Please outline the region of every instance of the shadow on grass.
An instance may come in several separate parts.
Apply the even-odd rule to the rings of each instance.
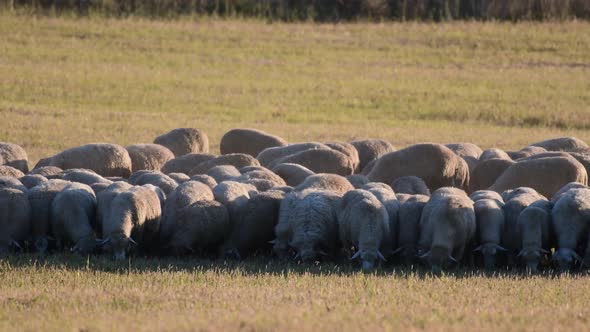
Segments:
[[[256,275],[291,276],[301,275],[324,276],[350,276],[362,274],[358,265],[348,261],[304,263],[281,261],[269,256],[260,256],[252,257],[242,261],[215,259],[206,259],[194,257],[133,257],[126,261],[117,262],[104,256],[91,256],[85,257],[63,254],[57,254],[42,257],[36,254],[19,254],[0,257],[0,270],[7,270],[17,268],[58,269],[73,271],[94,271],[121,274],[152,273],[157,272],[184,272],[195,273],[212,272],[222,274]],[[463,267],[459,267],[442,272],[444,276],[460,279],[465,279],[477,277],[525,279],[532,277],[559,278],[560,274],[550,270],[531,275],[520,269],[500,269],[490,272],[480,269]],[[393,264],[385,264],[369,274],[378,277],[413,278],[423,279],[436,277],[424,266],[407,267]],[[586,274],[586,271],[574,274]]]

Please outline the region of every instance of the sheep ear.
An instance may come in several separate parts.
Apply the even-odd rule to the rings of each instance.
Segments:
[[[477,252],[478,252],[482,250],[483,245],[481,245],[477,247],[472,251]]]
[[[276,244],[277,240],[276,239],[274,240],[268,241],[268,243],[273,245]]]
[[[548,250],[542,248],[541,247],[540,252],[546,254],[550,254],[552,253]]]
[[[392,255],[395,255],[403,251],[405,249],[402,247],[400,247],[398,248],[392,252]]]
[[[458,262],[453,256],[449,255],[448,257],[450,261],[451,260],[453,262],[458,264]]]
[[[361,253],[362,252],[358,251],[349,259],[352,260],[353,260],[359,257]]]
[[[430,250],[425,253],[421,255],[418,255],[418,258],[422,259],[426,259],[426,258],[430,257],[431,253]]]
[[[387,261],[383,254],[378,250],[377,253],[378,256],[382,261],[387,262]]]
[[[101,246],[103,246],[111,241],[110,237],[107,238],[102,240],[98,239],[96,240],[98,245]]]
[[[496,243],[495,247],[497,250],[504,251],[508,251],[508,250],[501,246],[497,244]]]
[[[15,246],[16,247],[21,250],[23,249],[21,245],[16,241],[15,240],[11,240],[11,244]]]
[[[329,256],[329,254],[322,250],[318,250],[318,254],[319,254],[323,256]]]
[[[130,237],[128,239],[130,243],[135,244],[133,245],[137,245],[137,242],[135,241]]]

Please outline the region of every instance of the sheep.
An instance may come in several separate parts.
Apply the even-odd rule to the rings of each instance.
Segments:
[[[279,214],[279,220],[275,228],[275,238],[272,251],[280,258],[285,258],[290,248],[296,251],[295,259],[299,258],[304,261],[313,261],[318,259],[320,255],[329,256],[335,252],[338,246],[338,225],[335,208],[339,197],[328,191],[307,190],[303,192],[294,191],[286,195],[280,205]]]
[[[216,166],[223,165],[232,165],[238,169],[247,166],[259,166],[259,162],[253,157],[249,155],[245,154],[226,154],[207,161],[205,161],[199,164],[188,173],[189,177],[198,174],[205,174],[212,168]]]
[[[50,209],[53,201],[57,194],[72,183],[71,182],[58,179],[51,179],[48,182],[32,188],[26,193],[31,207],[31,228],[33,243],[36,250],[43,254],[47,253],[49,246],[48,242],[51,231],[51,218]]]
[[[355,188],[343,177],[339,175],[333,174],[315,174],[306,178],[304,182],[297,186],[293,190],[302,192],[303,191],[312,189],[317,190],[327,190],[332,192],[336,195],[341,196],[347,192]]]
[[[427,144],[421,144],[413,145],[404,149],[386,154],[379,158],[368,176],[371,181],[378,182],[391,183],[396,179],[403,176],[413,175],[419,177],[424,180],[430,190],[435,190],[441,187],[448,186],[453,186],[461,188],[465,188],[469,181],[469,172],[468,167],[465,161],[448,148],[439,144]]]
[[[177,128],[165,134],[156,137],[153,143],[161,145],[167,148],[177,157],[192,153],[209,153],[209,143],[208,136],[201,130],[194,128]]]
[[[288,163],[301,165],[316,173],[331,173],[345,176],[353,174],[354,170],[354,165],[352,160],[347,155],[335,150],[323,150],[318,149],[314,150],[308,150],[302,151],[286,156],[275,161],[268,166],[272,167],[281,164]]]
[[[498,159],[511,160],[510,156],[504,151],[500,149],[496,148],[492,148],[490,149],[484,150],[481,154],[479,160],[479,162],[485,161],[491,159]]]
[[[590,257],[587,244],[590,227],[590,189],[582,188],[572,189],[563,194],[555,204],[551,212],[552,228],[554,232],[557,244],[556,249],[552,257],[552,261],[555,262],[560,271],[566,271],[573,267],[576,262],[587,264]],[[580,255],[585,254],[584,260]],[[586,246],[586,253],[583,252]]]
[[[505,219],[504,231],[502,235],[503,246],[506,250],[508,255],[508,265],[514,265],[515,261],[514,260],[518,254],[521,246],[521,236],[518,225],[518,217],[523,210],[528,206],[537,201],[542,200],[546,201],[547,199],[535,191],[531,188],[518,188],[509,194],[504,194],[505,205],[503,207]]]
[[[572,189],[587,188],[585,189],[590,188],[587,186],[577,182],[570,182],[562,187],[558,192],[554,194],[551,200],[552,203],[556,203],[559,199],[562,196],[570,190]]]
[[[252,169],[248,171],[244,171],[244,168],[240,169],[241,175],[235,179],[237,181],[256,179],[268,180],[275,183],[279,186],[283,186],[287,184],[281,177],[270,170],[260,166],[256,166],[257,169]],[[247,168],[253,168],[252,166]]]
[[[167,175],[160,172],[156,173],[147,173],[137,177],[133,183],[136,185],[143,185],[150,184],[160,188],[167,195],[171,193],[179,184]]]
[[[369,183],[364,186],[361,189],[368,191],[378,199],[385,208],[387,213],[389,234],[384,245],[387,245],[387,250],[381,251],[386,257],[392,254],[394,249],[397,249],[398,245],[399,219],[400,202],[398,201],[395,193],[388,185],[381,183]]]
[[[23,173],[27,173],[29,170],[28,161],[28,157],[26,152],[21,146],[12,143],[0,142],[0,165],[10,166],[22,172]]]
[[[197,201],[188,206],[177,211],[177,218],[175,227],[169,241],[166,245],[171,253],[175,255],[181,255],[198,251],[204,251],[216,249],[227,237],[230,231],[231,226],[227,209],[224,205],[216,201],[205,201]]]
[[[541,147],[529,146],[517,151],[508,151],[507,153],[512,160],[517,160],[530,157],[539,154],[545,153],[548,151],[547,150]]]
[[[331,148],[325,144],[313,142],[307,143],[300,143],[292,144],[282,147],[274,147],[265,149],[259,153],[256,158],[260,163],[263,166],[273,169],[278,164],[276,161],[285,157],[302,151],[319,149],[326,150],[331,150]]]
[[[72,182],[76,182],[88,185],[91,185],[95,183],[106,183],[110,184],[112,182],[95,173],[94,171],[86,169],[67,169],[62,172],[61,177],[64,180]]]
[[[9,176],[15,178],[20,178],[24,176],[24,173],[17,169],[13,167],[5,165],[0,165],[0,176]]]
[[[543,141],[531,144],[531,146],[541,147],[546,149],[548,151],[572,151],[582,149],[586,149],[590,147],[583,141],[575,137],[560,137],[558,138],[550,139]]]
[[[167,174],[170,178],[174,180],[179,184],[181,184],[185,182],[190,181],[190,177],[187,175],[183,173],[170,173],[168,174]]]
[[[368,175],[372,170],[376,163],[379,159],[375,159],[371,161],[365,166],[365,167],[361,169],[359,174],[363,175],[368,176]]]
[[[21,190],[9,187],[2,187],[0,190],[0,253],[7,253],[11,248],[20,249],[24,246],[24,242],[29,236],[31,228],[31,207],[27,197],[27,193]]]
[[[470,175],[469,192],[473,192],[487,189],[492,186],[497,179],[511,166],[516,163],[510,159],[497,159],[496,158],[484,160],[479,162]]]
[[[90,187],[96,195],[108,188],[112,183],[93,183],[95,184],[91,184]]]
[[[213,188],[218,184],[217,181],[208,175],[202,174],[198,174],[190,177],[191,181],[197,181],[203,183],[207,185],[212,189]]]
[[[590,150],[583,150],[585,151],[568,152],[569,155],[573,157],[579,162],[583,165],[587,172],[588,173],[590,174]]]
[[[265,149],[273,147],[282,147],[287,145],[287,142],[283,139],[277,136],[272,135],[259,130],[238,128],[239,129],[233,129],[224,134],[221,139],[220,146],[220,151],[222,155],[236,153],[241,153],[250,155],[254,157],[257,157],[259,153]]]
[[[430,196],[430,191],[422,179],[418,177],[414,176],[403,176],[394,180],[391,184],[392,189],[397,193],[403,193],[413,195],[423,195]]]
[[[397,246],[395,253],[398,253],[402,262],[406,265],[413,265],[418,251],[417,247],[420,233],[420,221],[423,209],[431,197],[423,195],[408,195],[400,200],[399,219]]]
[[[26,193],[28,189],[20,180],[13,177],[5,176],[0,176],[0,188],[11,188],[19,190]]]
[[[27,174],[30,175],[41,175],[47,178],[48,180],[54,178],[58,177],[63,171],[61,168],[53,166],[42,166],[44,167],[39,167],[32,170]]]
[[[28,174],[18,179],[22,184],[28,189],[47,182],[49,180],[48,179],[41,175],[37,174]]]
[[[112,209],[112,202],[115,197],[120,193],[128,190],[134,187],[130,184],[125,182],[114,182],[98,192],[95,191],[96,195],[97,204],[96,213],[96,220],[95,231],[97,235],[102,236],[103,224],[109,220],[109,215]]]
[[[483,152],[481,148],[476,145],[472,143],[449,143],[451,144],[445,144],[446,148],[447,147],[457,154],[457,155],[465,160],[469,167],[469,170],[472,171],[475,167],[479,161],[480,157]]]
[[[360,174],[352,174],[354,175],[350,175],[346,176],[346,179],[352,184],[355,189],[359,189],[364,185],[370,182],[368,178],[364,175]]]
[[[367,139],[365,140],[359,140],[351,142],[351,145],[353,145],[357,151],[359,158],[359,163],[356,169],[356,172],[359,172],[365,168],[370,162],[379,158],[383,155],[395,151],[395,147],[388,142],[380,139]]]
[[[51,157],[40,160],[35,167],[36,168],[47,166],[54,166],[63,169],[82,168],[91,170],[102,176],[117,176],[128,177],[131,173],[132,166],[130,157],[126,149],[118,145],[103,143],[94,143],[72,148],[63,151]]]
[[[233,181],[223,181],[212,189],[215,200],[225,205],[229,215],[229,220],[232,225],[240,216],[240,209],[247,203],[250,198],[256,196],[257,190],[254,186]]]
[[[541,261],[552,253],[550,251],[554,244],[551,227],[551,212],[553,207],[553,203],[544,200],[540,200],[530,205],[523,210],[518,217],[517,223],[521,237],[521,249],[518,255],[526,265],[527,270],[534,273],[538,271],[538,267]]]
[[[504,200],[500,194],[494,191],[488,190],[479,190],[470,194],[470,199],[471,199],[475,202],[479,200],[488,199],[489,199],[495,200],[502,205],[504,205]]]
[[[281,177],[285,181],[287,185],[295,187],[302,183],[308,176],[316,174],[314,172],[305,167],[301,165],[295,164],[279,164],[272,169],[272,171]]]
[[[65,189],[57,194],[51,204],[51,234],[56,239],[56,248],[61,249],[67,244],[72,244],[71,251],[83,255],[87,255],[93,253],[97,245],[96,238],[93,227],[95,223],[96,197],[92,189],[87,185],[79,183],[73,183],[63,188]]]
[[[188,181],[178,186],[168,197],[168,198],[162,214],[160,232],[160,243],[168,243],[176,228],[178,210],[186,207],[197,201],[210,201],[214,200],[214,196],[210,187],[203,183],[195,181]]]
[[[105,252],[111,252],[116,260],[124,260],[127,254],[130,250],[130,244],[136,244],[139,250],[146,252],[153,248],[156,243],[160,225],[161,211],[160,199],[157,193],[153,189],[146,186],[135,186],[116,195],[111,202],[111,209],[106,220],[103,220],[102,227],[103,240],[101,244]]]
[[[440,273],[449,261],[460,262],[466,252],[470,254],[469,249],[474,239],[476,227],[475,214],[473,204],[465,192],[453,188],[443,187],[435,191],[423,211],[420,222],[420,234],[418,247],[428,251],[420,256],[430,265],[433,273]]]
[[[477,233],[476,240],[478,246],[474,251],[482,254],[484,266],[487,270],[493,270],[497,262],[498,252],[504,252],[507,250],[502,246],[503,242],[502,237],[504,233],[505,222],[505,218],[503,209],[504,203],[496,199],[486,198],[483,195],[480,199],[475,200],[474,207]]]
[[[139,170],[155,170],[160,171],[163,165],[176,157],[167,147],[157,144],[134,144],[126,147],[132,162],[132,172],[135,172]]]
[[[280,204],[286,193],[275,190],[265,192],[261,193],[249,199],[244,205],[240,207],[237,219],[232,222],[232,229],[227,239],[221,247],[221,254],[227,257],[241,259],[256,250],[261,250],[269,248],[269,243],[274,237],[274,229],[278,222]]]
[[[212,168],[207,171],[207,175],[208,175],[215,179],[217,183],[219,183],[227,180],[231,180],[235,178],[240,176],[241,174],[237,168],[231,165],[219,165],[221,166],[216,166]]]
[[[370,272],[380,260],[386,260],[382,252],[387,252],[391,251],[391,244],[388,212],[381,202],[369,191],[361,189],[357,189],[347,192],[342,198],[339,205],[337,214],[339,235],[343,248],[347,250],[353,246],[356,252],[351,259],[361,258],[363,272]]]
[[[543,157],[520,161],[510,166],[494,183],[489,189],[499,192],[509,189],[519,187],[529,187],[533,188],[546,197],[551,197],[564,185],[570,182],[577,182],[586,185],[588,180],[588,175],[584,167],[573,157]]]
[[[191,170],[201,163],[216,158],[216,156],[212,154],[204,153],[192,153],[180,156],[173,158],[167,162],[162,166],[161,171],[166,174],[175,173],[183,173],[188,175]]]
[[[359,157],[358,152],[354,146],[352,144],[344,142],[327,142],[326,145],[332,149],[342,153],[349,157],[349,158],[352,162],[353,168],[353,174],[355,170],[356,171],[359,165],[360,161]]]

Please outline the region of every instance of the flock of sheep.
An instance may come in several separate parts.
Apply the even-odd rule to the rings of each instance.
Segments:
[[[33,170],[29,171],[27,154],[19,145],[0,142],[0,252],[36,251],[42,253],[67,250],[84,255],[103,253],[122,260],[131,255],[212,255],[240,259],[255,253],[305,261],[350,259],[359,263],[364,271],[370,271],[380,264],[425,264],[435,272],[460,264],[487,268],[523,267],[533,271],[553,267],[564,271],[590,264],[590,190],[587,186],[590,148],[580,139],[565,137],[543,141],[513,152],[491,149],[484,151],[472,143],[445,144],[416,144],[397,151],[389,142],[377,139],[343,142],[289,144],[281,138],[253,129],[233,129],[222,137],[219,156],[209,154],[209,142],[205,133],[195,128],[179,128],[156,138],[153,144],[140,144],[123,147],[113,144],[89,144],[69,149],[39,161]]]

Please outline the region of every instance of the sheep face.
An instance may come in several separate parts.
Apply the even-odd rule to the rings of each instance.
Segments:
[[[538,268],[539,264],[540,263],[543,256],[541,250],[537,249],[523,249],[519,254],[519,255],[524,263],[525,261],[527,271],[534,273],[538,272]]]
[[[130,248],[130,244],[135,242],[131,238],[126,236],[127,235],[120,233],[122,234],[114,234],[104,241],[104,250],[113,254],[113,258],[116,260],[122,260],[126,259],[127,254]]]
[[[576,261],[582,261],[581,257],[572,249],[565,248],[561,248],[556,251],[553,255],[552,259],[556,264],[558,268],[561,272],[565,272],[570,270],[573,266]]]
[[[45,236],[41,236],[41,237],[36,238],[34,242],[35,249],[40,253],[44,254],[47,253],[49,245],[48,240],[49,239]]]
[[[96,239],[94,235],[89,236],[81,238],[72,248],[71,251],[79,255],[85,256],[94,253],[97,246],[97,244]]]
[[[431,268],[433,274],[440,274],[443,268],[445,268],[452,264],[456,260],[451,256],[452,250],[449,246],[437,245],[433,245],[431,249],[426,253],[420,256]]]
[[[490,270],[495,269],[497,254],[498,256],[498,251],[507,251],[499,245],[492,243],[487,243],[482,245],[475,249],[475,251],[479,251],[482,255],[484,260],[484,265],[485,269]]]

